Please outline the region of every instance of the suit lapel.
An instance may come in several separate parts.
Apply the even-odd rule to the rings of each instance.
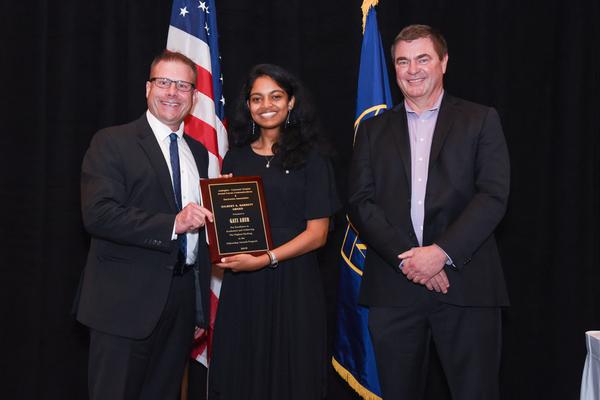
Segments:
[[[201,151],[198,151],[197,146],[200,146],[200,142],[197,141],[190,136],[184,133],[183,137],[188,145],[191,151],[195,161],[197,169],[201,178],[209,178],[206,174],[209,165],[204,165],[207,163],[199,156],[202,154]]]
[[[432,206],[432,201],[435,197],[431,198],[431,193],[440,187],[432,189],[433,181],[438,181],[432,178],[435,172],[433,168],[439,156],[444,143],[452,127],[456,113],[455,111],[454,100],[450,95],[444,93],[434,131],[430,153],[428,169],[428,178],[426,192],[423,239],[423,243],[430,243],[431,225],[430,227],[431,215],[430,210]]]
[[[173,211],[177,211],[177,207],[171,179],[166,161],[154,134],[147,121],[145,114],[138,121],[138,138],[141,146],[147,156],[151,166],[155,170],[159,183],[168,202]]]
[[[394,117],[392,121],[391,120],[392,128],[389,130],[396,133],[393,136],[395,144],[400,154],[403,163],[407,181],[409,188],[411,187],[411,155],[407,121],[406,113],[403,102],[393,109]]]
[[[440,108],[434,132],[431,147],[429,165],[429,170],[431,170],[431,166],[435,163],[439,155],[444,142],[451,128],[454,121],[454,116],[455,114],[453,110],[454,106],[452,97],[446,94],[444,94]]]

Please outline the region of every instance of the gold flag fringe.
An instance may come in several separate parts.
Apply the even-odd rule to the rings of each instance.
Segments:
[[[382,398],[373,393],[363,386],[355,379],[353,375],[340,364],[332,356],[332,364],[334,368],[341,378],[345,380],[348,384],[362,399],[367,400],[382,400]]]

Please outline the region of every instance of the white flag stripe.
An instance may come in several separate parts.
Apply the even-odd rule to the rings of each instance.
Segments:
[[[208,44],[194,36],[187,33],[171,25],[169,29],[167,44],[167,50],[176,51],[184,54],[198,65],[212,74],[210,50]]]
[[[211,283],[210,284],[210,289],[215,293],[216,297],[219,297],[224,271],[220,269],[217,267],[213,267]]]
[[[213,99],[208,96],[200,92],[198,92],[197,100],[191,112],[193,116],[203,121],[209,125],[214,129],[216,129],[217,121],[221,122],[216,115],[215,110]]]
[[[214,108],[214,103],[211,98],[202,93],[198,92],[198,99],[192,110],[191,114],[198,119],[209,125],[214,129],[216,129],[217,135],[218,151],[221,158],[225,156],[228,148],[227,132],[221,120],[216,115]]]
[[[208,365],[207,355],[207,351],[205,350],[204,352],[199,355],[195,360],[206,366]]]
[[[219,177],[220,173],[220,165],[219,160],[216,155],[210,152],[208,152],[209,159],[208,174],[209,178],[215,178]]]
[[[226,129],[221,120],[217,120],[217,135],[218,147],[219,155],[223,158],[227,152],[228,148],[228,138]]]

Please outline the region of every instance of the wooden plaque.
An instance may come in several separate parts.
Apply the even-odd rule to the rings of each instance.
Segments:
[[[262,179],[258,176],[244,176],[228,178],[204,179],[200,180],[200,186],[203,206],[211,211],[214,217],[214,223],[207,222],[206,226],[209,240],[209,249],[211,262],[216,263],[224,256],[246,253],[257,255],[263,254],[272,247],[272,243]]]

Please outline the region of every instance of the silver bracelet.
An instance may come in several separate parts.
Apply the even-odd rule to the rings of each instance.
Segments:
[[[267,255],[269,256],[270,262],[269,267],[272,268],[277,268],[278,266],[278,260],[274,253],[268,250],[267,251]]]

